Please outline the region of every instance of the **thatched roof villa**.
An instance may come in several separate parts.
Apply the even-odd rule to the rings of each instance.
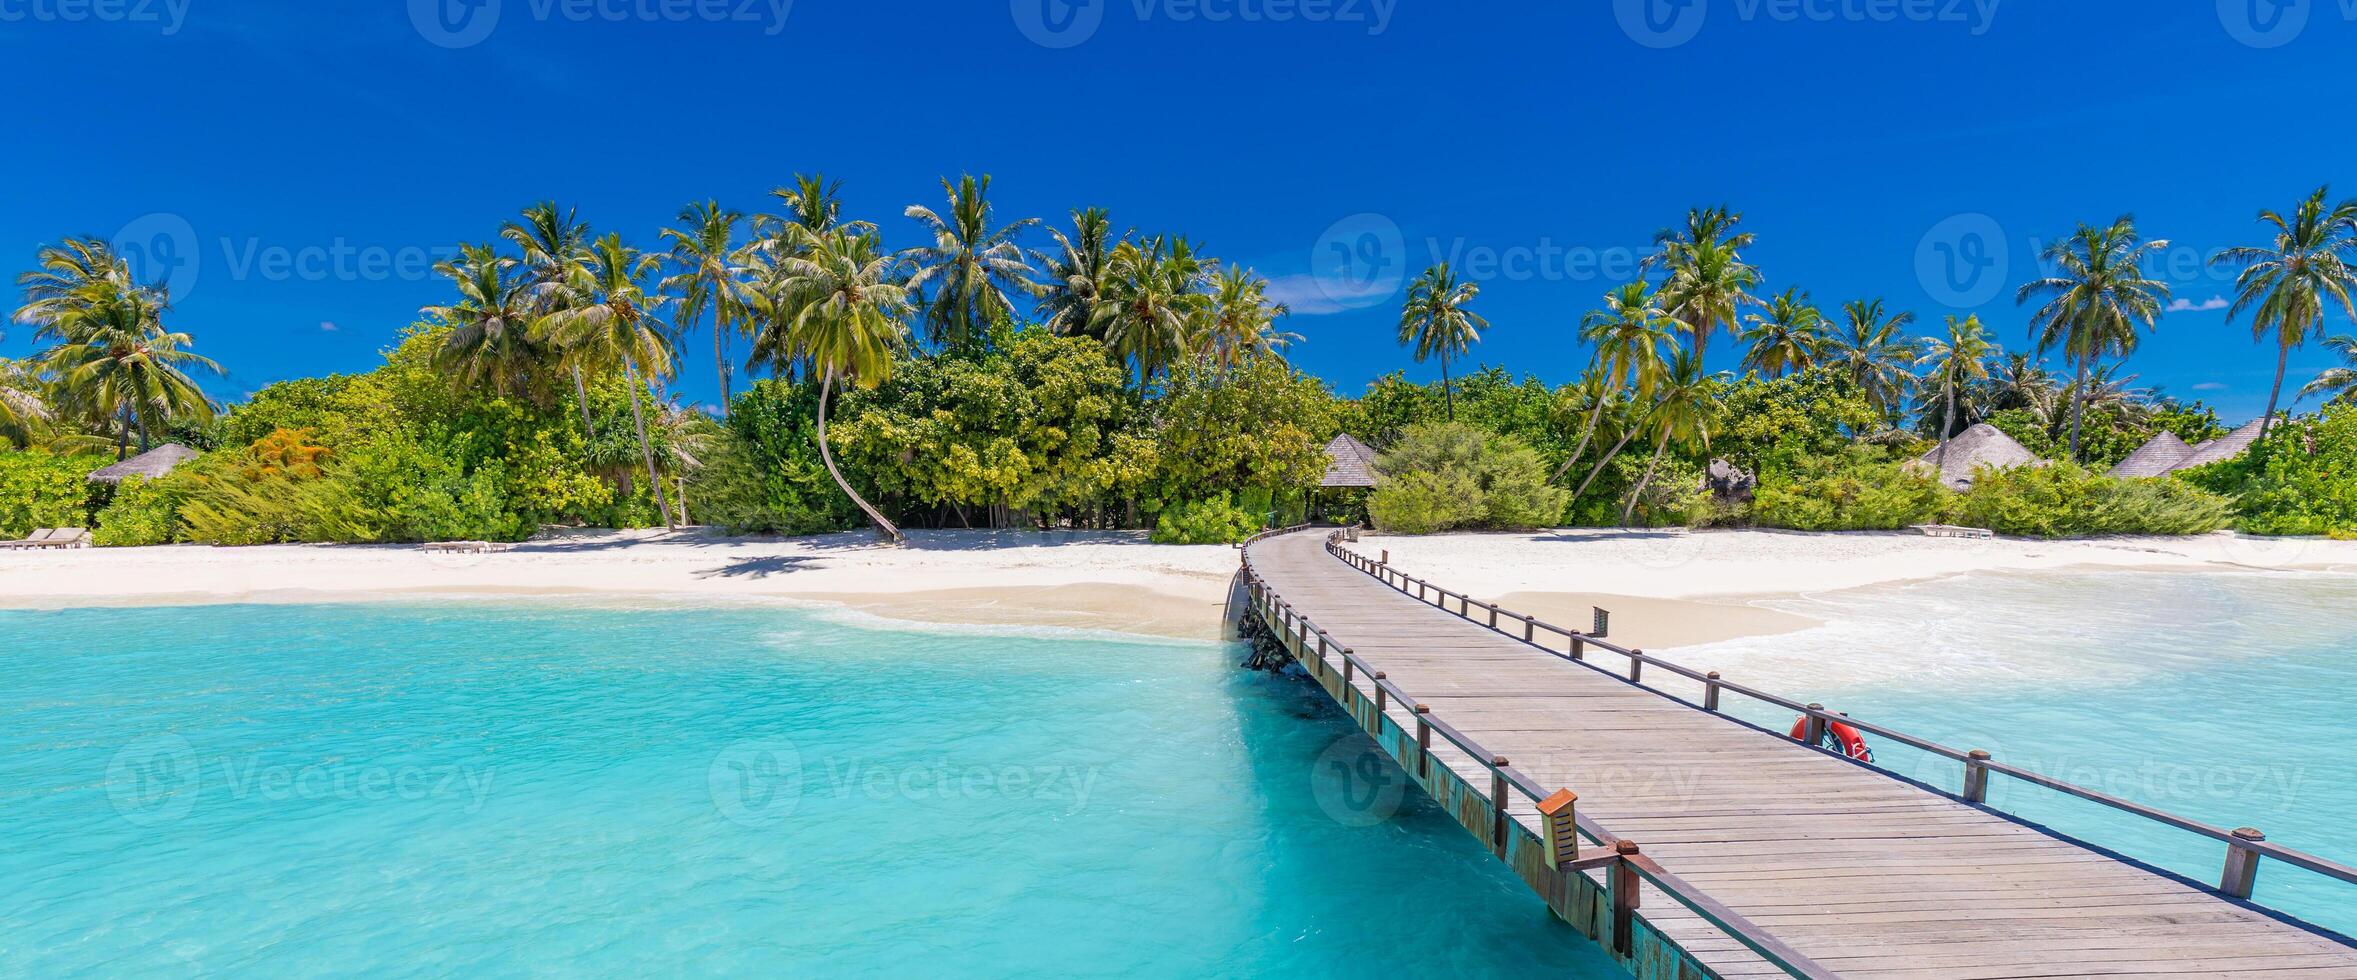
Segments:
[[[2221,438],[2189,446],[2173,433],[2164,431],[2113,469],[2110,475],[2116,478],[2149,478],[2239,457],[2255,444],[2262,430],[2263,421],[2253,421]]]
[[[179,466],[201,455],[198,451],[176,443],[168,443],[149,451],[95,471],[88,475],[87,482],[117,484],[131,477],[139,477],[152,480],[164,476]]]
[[[1320,488],[1335,489],[1360,489],[1373,487],[1376,482],[1376,453],[1362,442],[1347,434],[1340,434],[1324,448],[1329,460],[1329,466],[1320,483]]]
[[[1984,422],[1973,426],[1946,442],[1944,462],[1938,445],[1907,465],[1916,471],[1935,471],[1939,481],[1954,491],[1964,491],[1971,487],[1975,471],[1982,466],[1999,469],[2023,466],[2047,466],[2050,462],[2038,457],[1995,426]]]

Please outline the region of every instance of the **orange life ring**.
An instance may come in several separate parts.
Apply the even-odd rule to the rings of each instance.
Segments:
[[[1839,750],[1852,759],[1864,762],[1873,762],[1873,756],[1862,735],[1855,727],[1841,722],[1827,722],[1824,747]],[[1806,740],[1809,718],[1805,715],[1796,720],[1789,736],[1796,740]]]

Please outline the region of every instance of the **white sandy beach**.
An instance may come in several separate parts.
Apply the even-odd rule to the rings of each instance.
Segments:
[[[1141,533],[918,531],[907,548],[879,548],[865,532],[802,538],[727,538],[691,532],[582,532],[481,556],[436,555],[411,546],[167,547],[0,553],[0,605],[42,607],[244,601],[329,601],[441,594],[483,596],[581,595],[790,599],[839,604],[889,618],[940,623],[1052,625],[1188,638],[1216,638],[1238,553],[1228,546],[1154,546]],[[1358,547],[1370,554],[1385,550],[1406,571],[1570,625],[1584,625],[1589,604],[1614,610],[1616,635],[1660,649],[1805,628],[1811,620],[1751,605],[1752,600],[1975,572],[2086,567],[2210,570],[2273,568],[2357,568],[2357,542],[2256,541],[2225,536],[2053,543],[1930,539],[1908,534],[1804,534],[1746,531],[1569,531],[1400,538],[1367,535]]]

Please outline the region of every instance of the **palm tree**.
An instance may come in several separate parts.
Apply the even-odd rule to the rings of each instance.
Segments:
[[[1230,266],[1221,269],[1211,277],[1208,302],[1203,307],[1198,349],[1215,365],[1222,376],[1245,359],[1265,354],[1282,358],[1281,351],[1302,340],[1298,334],[1278,330],[1275,322],[1291,314],[1287,304],[1269,302],[1266,293],[1268,282],[1250,269]]]
[[[787,214],[784,220],[813,232],[823,233],[832,229],[840,221],[841,205],[841,181],[830,181],[821,174],[803,175],[797,173],[793,187],[777,187],[770,192],[786,206]]]
[[[518,247],[521,254],[522,279],[534,315],[541,317],[553,316],[591,301],[587,287],[589,226],[578,220],[576,210],[560,211],[553,201],[543,201],[525,208],[519,220],[507,222],[500,235]],[[562,344],[557,349],[575,384],[578,405],[586,439],[594,443],[596,437],[580,358],[565,356]]]
[[[115,253],[109,243],[95,238],[82,239],[68,238],[59,245],[40,248],[34,270],[20,274],[17,281],[25,300],[12,317],[15,321],[36,327],[35,340],[56,338],[55,324],[76,310],[86,309],[95,299],[132,289],[144,288],[135,283],[127,261]]]
[[[928,333],[936,342],[967,343],[984,336],[997,317],[1012,317],[1014,308],[1007,289],[1037,296],[1040,287],[1029,278],[1034,272],[1014,238],[1024,229],[1040,223],[1036,218],[1024,219],[999,228],[991,228],[992,208],[987,199],[990,177],[965,175],[955,184],[941,180],[950,202],[947,219],[920,204],[907,207],[905,214],[925,226],[933,244],[907,250],[901,257],[915,268],[907,286],[916,291],[935,284],[937,290],[924,314]]]
[[[0,439],[19,448],[30,446],[55,415],[41,391],[42,383],[37,371],[23,362],[0,357]]]
[[[2325,370],[2299,391],[2298,398],[2303,399],[2320,395],[2328,396],[2328,403],[2357,404],[2357,336],[2335,335],[2323,341],[2324,346],[2342,358],[2343,364]]]
[[[1089,322],[1089,330],[1101,336],[1116,355],[1136,365],[1143,385],[1183,355],[1190,325],[1199,321],[1211,300],[1201,289],[1207,269],[1195,255],[1193,245],[1185,239],[1156,237],[1142,242],[1120,242],[1108,258],[1101,292]]]
[[[1643,427],[1656,437],[1656,448],[1638,483],[1633,487],[1625,504],[1621,522],[1624,527],[1629,523],[1638,501],[1648,487],[1668,446],[1674,441],[1682,445],[1699,440],[1704,452],[1708,452],[1713,397],[1698,349],[1677,352],[1658,379]]]
[[[1657,252],[1645,260],[1645,265],[1663,267],[1668,274],[1661,291],[1663,305],[1692,329],[1696,354],[1706,354],[1710,338],[1721,326],[1734,327],[1740,307],[1757,302],[1749,291],[1761,281],[1757,269],[1741,259],[1740,251],[1754,243],[1755,235],[1736,231],[1743,217],[1723,207],[1690,210],[1685,230],[1666,229],[1656,234]]]
[[[1398,342],[1412,347],[1418,363],[1436,355],[1440,358],[1443,387],[1450,422],[1454,420],[1453,394],[1448,367],[1451,357],[1464,355],[1480,338],[1480,331],[1488,327],[1487,320],[1465,308],[1479,295],[1479,284],[1457,280],[1449,263],[1444,262],[1425,271],[1411,286],[1401,314]]]
[[[2017,302],[2023,304],[2042,296],[2047,301],[2032,317],[2031,325],[2040,353],[2058,346],[2075,365],[2072,393],[2070,450],[2074,461],[2079,460],[2084,403],[2078,397],[2094,362],[2109,355],[2129,356],[2138,345],[2138,326],[2151,329],[2170,291],[2165,283],[2146,278],[2140,266],[2150,255],[2169,246],[2167,240],[2142,241],[2131,216],[2123,216],[2104,228],[2081,225],[2073,235],[2048,247],[2042,258],[2057,267],[2061,274],[2027,283],[2018,291]]]
[[[2327,207],[2328,187],[2321,187],[2299,204],[2289,219],[2271,210],[2262,210],[2259,220],[2275,229],[2273,246],[2232,248],[2220,252],[2212,262],[2241,264],[2245,267],[2237,282],[2238,296],[2228,315],[2229,320],[2248,309],[2253,311],[2252,326],[2255,341],[2273,333],[2279,351],[2267,412],[2262,420],[2260,440],[2266,439],[2273,423],[2291,351],[2321,329],[2325,300],[2329,298],[2350,317],[2357,320],[2357,304],[2352,303],[2350,289],[2357,286],[2357,273],[2349,266],[2349,254],[2357,245],[2357,201],[2345,200]]]
[[[1034,259],[1045,272],[1044,291],[1040,305],[1044,325],[1055,334],[1073,335],[1089,333],[1113,250],[1131,236],[1126,232],[1116,238],[1111,232],[1108,213],[1103,207],[1072,211],[1073,231],[1068,237],[1061,229],[1047,229],[1057,246],[1056,253],[1034,252]]]
[[[1685,328],[1657,305],[1657,297],[1642,279],[1606,295],[1603,308],[1586,314],[1581,325],[1581,339],[1593,349],[1588,375],[1595,380],[1597,389],[1579,444],[1551,478],[1558,479],[1583,456],[1613,399],[1612,395],[1624,387],[1643,388],[1658,374],[1664,362],[1664,351],[1677,347],[1676,332]]]
[[[545,353],[530,329],[535,315],[526,282],[510,275],[516,260],[498,255],[491,245],[461,244],[459,256],[436,265],[436,271],[454,280],[461,298],[455,305],[424,307],[420,313],[450,328],[447,339],[435,355],[436,367],[450,373],[461,386],[489,385],[503,398],[518,394],[532,395],[538,391],[538,366]]]
[[[661,281],[659,289],[680,295],[678,328],[689,331],[710,312],[721,407],[724,417],[731,409],[731,369],[727,337],[741,328],[742,301],[738,284],[739,267],[734,243],[736,226],[744,218],[740,212],[722,209],[717,201],[709,200],[689,205],[678,215],[684,229],[664,228],[660,236],[670,242],[670,261],[679,271]]]
[[[797,227],[795,254],[781,261],[789,273],[781,307],[755,339],[754,357],[775,364],[798,360],[811,364],[822,380],[817,419],[817,439],[824,464],[839,487],[895,545],[906,541],[904,534],[851,487],[835,463],[826,437],[827,413],[833,387],[839,378],[873,389],[888,377],[895,353],[904,344],[908,331],[905,319],[913,310],[907,287],[894,280],[894,259],[881,253],[876,237],[865,227],[853,225],[820,234]]]
[[[1968,387],[1989,377],[1988,360],[1997,353],[1996,347],[1988,338],[1986,329],[1976,315],[1960,319],[1952,315],[1947,318],[1947,337],[1929,339],[1925,344],[1925,351],[1918,363],[1929,368],[1925,381],[1937,381],[1943,392],[1944,406],[1934,469],[1944,468],[1946,448],[1956,429],[1956,398],[1959,387]]]
[[[580,280],[583,302],[556,313],[546,321],[559,345],[575,363],[577,381],[582,363],[605,371],[619,366],[628,382],[634,425],[646,471],[667,528],[675,526],[660,474],[657,470],[641,400],[641,373],[656,379],[670,376],[675,366],[666,325],[655,315],[668,297],[648,294],[644,282],[659,268],[661,260],[623,244],[618,233],[609,233],[588,246]]]
[[[187,372],[223,373],[218,363],[184,349],[193,343],[188,333],[167,331],[160,320],[164,309],[158,293],[135,287],[106,294],[98,290],[85,291],[82,304],[59,311],[51,326],[63,340],[44,355],[42,370],[54,376],[61,403],[94,419],[112,419],[117,426],[117,458],[126,457],[133,428],[137,431],[142,452],[148,449],[159,423],[172,418],[211,419],[216,409]]]
[[[1896,419],[1914,379],[1909,369],[1919,356],[1916,341],[1901,332],[1916,321],[1913,312],[1888,313],[1883,299],[1850,301],[1844,305],[1844,332],[1833,339],[1826,350],[1826,363],[1848,375],[1869,404],[1881,411],[1887,419]]]
[[[1828,341],[1827,322],[1820,311],[1810,303],[1808,294],[1795,288],[1789,288],[1766,303],[1763,312],[1749,315],[1744,319],[1751,325],[1739,335],[1739,340],[1749,346],[1741,368],[1780,379],[1789,371],[1806,371],[1816,363]]]

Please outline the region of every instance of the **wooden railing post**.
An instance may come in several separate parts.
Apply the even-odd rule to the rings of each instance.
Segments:
[[[1418,752],[1418,777],[1429,782],[1430,776],[1430,753],[1431,731],[1429,720],[1430,706],[1418,702],[1413,708],[1413,712],[1416,717]]]
[[[1379,735],[1381,731],[1381,722],[1387,713],[1388,690],[1384,682],[1387,678],[1387,672],[1378,671],[1374,674],[1375,686],[1375,721],[1374,730]]]
[[[1610,897],[1613,919],[1614,949],[1620,955],[1626,957],[1633,953],[1633,926],[1635,913],[1640,906],[1639,887],[1641,878],[1629,861],[1640,853],[1639,845],[1633,841],[1622,839],[1615,844],[1615,851],[1621,859],[1610,864]]]
[[[1720,683],[1721,675],[1716,670],[1706,673],[1703,707],[1706,711],[1715,712],[1719,711],[1721,694]]]
[[[1493,811],[1492,844],[1498,856],[1504,859],[1508,849],[1508,822],[1509,792],[1507,779],[1503,771],[1510,763],[1505,756],[1494,756],[1490,761],[1492,774],[1491,787],[1491,799]]]
[[[1631,683],[1641,683],[1644,651],[1640,649],[1633,649],[1629,659],[1628,678]]]
[[[1524,626],[1522,638],[1524,642],[1528,643],[1533,641],[1535,634],[1535,619],[1527,615],[1523,617]]]
[[[1493,603],[1487,606],[1489,614],[1488,628],[1492,630],[1497,630],[1498,626],[1499,608]]]
[[[1809,713],[1806,718],[1804,730],[1804,743],[1812,747],[1823,745],[1826,734],[1826,722],[1820,714],[1824,709],[1823,704],[1811,702],[1807,706]]]
[[[1579,847],[1577,832],[1576,809],[1577,793],[1562,788],[1537,805],[1543,821],[1542,842],[1548,866],[1560,870],[1567,864],[1577,860]]]
[[[1963,798],[1968,802],[1977,804],[1986,803],[1989,773],[1985,764],[1991,759],[1991,753],[1976,749],[1969,752],[1965,766],[1963,789]]]
[[[2259,852],[2244,846],[2241,842],[2262,842],[2266,840],[2265,834],[2258,829],[2243,827],[2230,832],[2235,841],[2229,843],[2220,888],[2223,893],[2238,899],[2249,899],[2253,896],[2259,864],[2262,858]]]
[[[1571,659],[1575,661],[1584,661],[1585,647],[1585,636],[1573,630],[1569,635],[1570,643],[1569,654]]]

